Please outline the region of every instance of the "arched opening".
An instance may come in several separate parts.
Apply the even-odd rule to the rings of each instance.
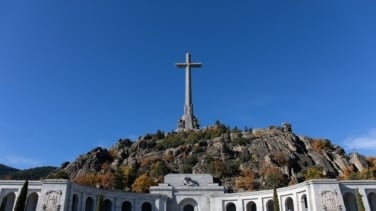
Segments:
[[[255,202],[251,201],[247,203],[246,207],[246,211],[257,211],[257,208]]]
[[[285,201],[285,210],[288,211],[294,211],[293,201],[291,197],[288,197]]]
[[[14,206],[15,200],[15,195],[12,191],[12,193],[8,193],[3,199],[1,204],[0,211],[12,211]]]
[[[180,200],[179,207],[178,211],[193,211],[198,210],[198,205],[196,201],[194,199],[190,198],[186,198],[181,201]]]
[[[346,192],[348,193],[345,193],[343,197],[345,205],[346,211],[357,211],[356,200],[354,194],[350,192]]]
[[[301,198],[301,202],[300,200],[301,206],[301,210],[303,211],[307,211],[308,209],[308,204],[307,197],[304,193]]]
[[[147,202],[144,202],[142,205],[141,210],[144,211],[152,211],[152,207],[151,203]]]
[[[194,211],[194,207],[192,205],[188,204],[189,205],[185,205],[183,209],[183,211]]]
[[[227,204],[226,207],[226,211],[236,211],[236,207],[234,203],[231,202]]]
[[[79,201],[77,194],[73,194],[72,205],[71,210],[74,211],[78,211],[78,207]]]
[[[86,200],[85,205],[85,211],[94,211],[94,201],[92,197],[88,197]]]
[[[266,211],[273,211],[273,200],[268,200],[266,204]]]
[[[28,197],[26,202],[25,209],[27,211],[35,211],[37,206],[38,200],[38,194],[34,192],[35,193],[31,193]]]
[[[112,204],[111,200],[107,199],[103,201],[105,202],[103,203],[104,207],[104,211],[111,211],[112,209]]]
[[[124,201],[122,205],[122,211],[132,211],[132,204],[128,201]]]
[[[376,211],[376,193],[372,192],[370,193],[369,193],[367,197],[368,201],[371,211]]]

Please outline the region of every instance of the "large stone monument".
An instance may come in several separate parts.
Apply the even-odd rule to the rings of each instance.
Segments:
[[[210,196],[213,195],[219,195],[224,194],[224,187],[218,184],[213,182],[213,177],[208,174],[169,174],[164,177],[164,183],[159,184],[158,186],[154,186],[150,187],[150,193],[163,195],[168,197],[167,202],[168,211],[195,211],[224,210],[222,209],[210,209],[210,205],[211,201]]]
[[[178,124],[177,131],[185,131],[199,128],[199,124],[197,118],[194,116],[193,111],[192,95],[191,84],[191,68],[195,68],[200,67],[203,65],[201,63],[197,63],[191,62],[191,58],[189,53],[186,53],[186,59],[185,63],[176,63],[176,67],[179,68],[185,68],[185,96],[184,113],[182,117],[178,119]]]

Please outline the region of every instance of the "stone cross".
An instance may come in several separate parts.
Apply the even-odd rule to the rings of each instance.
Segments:
[[[176,67],[179,68],[185,68],[185,97],[184,112],[183,116],[179,119],[177,131],[186,130],[197,129],[200,127],[199,126],[198,122],[193,113],[192,95],[191,84],[191,68],[195,68],[200,67],[203,65],[201,63],[197,63],[191,62],[191,58],[189,53],[186,53],[186,59],[185,63],[176,63]]]

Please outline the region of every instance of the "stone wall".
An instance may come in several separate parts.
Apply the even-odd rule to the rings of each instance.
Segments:
[[[103,195],[106,210],[117,211],[127,210],[136,211],[183,211],[187,210],[202,211],[251,211],[256,210],[267,211],[272,204],[273,190],[233,193],[224,193],[224,188],[213,182],[213,176],[206,174],[170,174],[165,177],[164,183],[151,187],[150,194],[142,194],[105,190],[78,185],[65,180],[55,180],[29,181],[28,196],[26,211],[58,211],[94,211],[99,193]],[[358,190],[366,210],[376,210],[376,180],[368,180],[338,181],[334,179],[321,179],[319,180],[312,180],[291,186],[277,189],[278,197],[281,211],[296,210],[294,211],[320,210],[335,211],[339,210],[356,211],[355,195]],[[20,191],[25,181],[0,180],[0,205],[4,211],[12,211]]]

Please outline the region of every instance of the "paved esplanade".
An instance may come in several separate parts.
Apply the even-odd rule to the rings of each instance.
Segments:
[[[186,53],[186,59],[185,63],[176,63],[176,67],[179,68],[185,68],[185,99],[184,112],[183,116],[179,119],[178,123],[178,127],[177,130],[185,130],[198,129],[199,127],[198,121],[194,115],[193,112],[192,96],[191,85],[191,68],[201,67],[202,63],[197,63],[191,62],[191,58],[189,53]]]

